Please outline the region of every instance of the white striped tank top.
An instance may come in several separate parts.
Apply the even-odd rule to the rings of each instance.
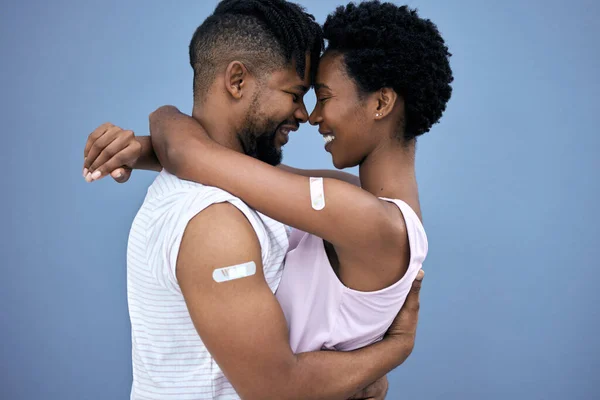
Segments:
[[[214,203],[229,202],[242,211],[253,226],[261,246],[264,275],[271,290],[275,292],[280,281],[284,259],[288,245],[288,238],[284,225],[251,209],[239,199],[220,189],[182,180],[163,170],[149,188],[144,202],[134,220],[129,237],[127,255],[127,280],[128,302],[132,331],[132,349],[133,381],[130,399],[176,399],[180,400],[203,399],[240,399],[237,394],[205,347],[194,327],[176,278],[176,261],[182,237],[188,222],[202,210]]]

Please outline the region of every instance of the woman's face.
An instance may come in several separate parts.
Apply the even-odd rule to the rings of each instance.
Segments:
[[[375,110],[370,110],[369,96],[361,99],[356,85],[352,79],[347,75],[342,55],[338,53],[327,53],[321,58],[315,84],[317,103],[310,116],[310,124],[319,126],[319,131],[325,138],[325,149],[332,154],[333,164],[339,169],[358,165],[376,147],[376,138],[370,134],[372,127]]]

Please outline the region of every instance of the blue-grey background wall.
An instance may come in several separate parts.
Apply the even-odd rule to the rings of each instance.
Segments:
[[[391,374],[389,399],[600,399],[600,389],[591,380],[600,376],[599,302],[600,212],[600,139],[596,119],[600,111],[600,23],[600,3],[593,1],[505,1],[501,2],[412,0],[408,3],[436,22],[453,52],[454,94],[444,118],[419,141],[418,171],[423,209],[430,242],[416,350],[408,361]],[[141,134],[147,133],[147,115],[158,106],[169,103],[190,111],[192,74],[187,61],[187,45],[196,26],[213,10],[216,1],[62,1],[1,2],[0,23],[1,206],[0,266],[0,399],[128,399],[131,379],[130,330],[127,311],[125,251],[129,226],[155,174],[137,171],[125,186],[107,180],[87,185],[80,175],[84,140],[96,126],[108,120]],[[300,167],[330,167],[331,163],[314,128],[307,126],[295,133],[285,152],[285,163]],[[303,1],[321,23],[341,0]],[[314,106],[314,95],[308,95],[308,107]]]

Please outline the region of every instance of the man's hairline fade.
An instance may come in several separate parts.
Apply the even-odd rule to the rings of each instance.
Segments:
[[[302,7],[296,4],[282,0],[223,0],[214,11],[196,30],[189,47],[190,63],[194,71],[194,100],[202,100],[214,82],[218,73],[223,71],[234,60],[241,61],[258,80],[263,79],[270,73],[278,69],[283,69],[295,64],[298,75],[303,80],[307,68],[311,68],[311,81],[314,76],[319,57],[323,49],[323,40],[322,31],[312,15],[306,13]],[[311,55],[310,65],[306,65],[305,58],[307,52]],[[288,17],[292,22],[286,23],[282,16]],[[302,60],[297,58],[302,54]]]

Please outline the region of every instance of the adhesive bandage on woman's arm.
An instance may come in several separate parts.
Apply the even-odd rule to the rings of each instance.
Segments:
[[[213,272],[213,279],[219,283],[233,280],[250,276],[254,275],[256,272],[256,264],[252,261],[245,263],[227,267],[216,269]]]
[[[323,209],[325,207],[325,203],[323,183],[323,177],[310,177],[310,186],[311,204],[313,209],[318,211]]]

